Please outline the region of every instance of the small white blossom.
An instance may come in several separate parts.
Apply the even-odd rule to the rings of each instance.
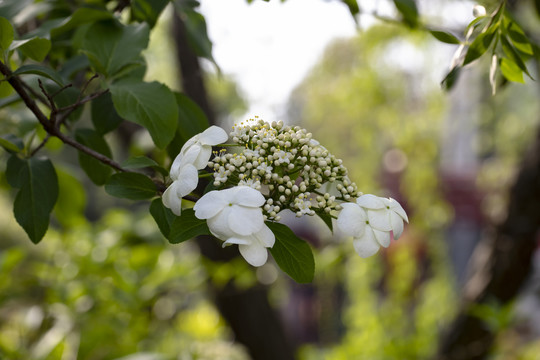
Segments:
[[[168,208],[170,208],[175,215],[180,216],[181,214],[181,204],[182,198],[192,192],[197,187],[198,181],[198,172],[194,165],[188,163],[178,170],[177,174],[177,178],[165,191],[162,198],[163,204]]]

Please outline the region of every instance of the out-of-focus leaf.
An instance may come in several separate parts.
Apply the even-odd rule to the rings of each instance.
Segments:
[[[394,3],[397,9],[403,17],[403,21],[410,27],[416,27],[418,23],[418,11],[417,6],[415,0],[394,0]]]
[[[126,26],[112,21],[94,23],[88,30],[82,43],[82,50],[88,57],[92,65],[98,72],[102,73],[108,77],[112,77],[121,71],[126,67],[145,64],[141,61],[140,52],[147,47],[149,39],[149,29],[146,23]]]
[[[504,54],[514,63],[526,74],[532,79],[533,79],[528,70],[523,60],[520,55],[513,46],[507,39],[505,36],[501,36],[501,42]]]
[[[123,120],[118,114],[114,106],[110,92],[108,92],[92,100],[91,106],[91,119],[95,129],[99,133],[103,135],[117,128],[118,126]]]
[[[85,222],[84,211],[86,204],[86,194],[84,188],[79,180],[67,172],[60,169],[57,170],[59,188],[60,189],[58,199],[54,208],[54,212],[57,219],[64,227],[72,227]]]
[[[6,18],[2,17],[0,17],[0,49],[5,50],[9,49],[10,46],[14,38],[14,32],[13,28],[11,24]]]
[[[156,196],[157,192],[155,184],[145,175],[137,173],[120,173],[116,174],[113,174],[105,184],[105,189],[108,194],[116,197],[134,200],[139,200],[148,199]]]
[[[131,79],[127,79],[120,82],[113,84],[110,88],[114,105],[120,116],[125,119],[139,124],[145,127],[149,132],[156,146],[163,149],[174,137],[178,124],[178,108],[174,94],[165,85],[155,82],[147,83],[136,81]]]
[[[14,0],[10,1],[4,1],[0,2],[0,16],[1,16],[7,19],[11,19],[24,9],[31,4],[33,0]]]
[[[157,198],[152,201],[149,209],[150,213],[156,222],[160,231],[164,236],[166,238],[168,238],[170,234],[172,224],[176,217],[171,210],[165,207],[162,202],[161,198]]]
[[[511,60],[504,58],[501,61],[500,69],[502,74],[506,79],[510,81],[524,83],[523,72],[516,63],[515,63]]]
[[[451,44],[460,44],[460,41],[455,36],[448,32],[436,30],[429,30],[430,34],[438,40],[444,43]]]
[[[150,26],[150,27],[154,27],[160,14],[169,2],[169,0],[132,0],[130,4],[131,13],[134,20],[143,21],[147,22]]]
[[[80,91],[73,87],[69,87],[65,88],[60,91],[61,87],[55,83],[49,82],[44,84],[46,91],[50,94],[55,94],[54,101],[57,107],[60,108],[72,105],[77,101],[80,95]],[[82,114],[83,108],[82,106],[73,111],[69,116],[67,120],[74,121],[79,119]]]
[[[196,54],[198,56],[203,57],[211,61],[217,66],[212,54],[212,43],[208,36],[206,22],[204,16],[194,10],[192,5],[188,4],[181,4],[176,7],[180,16],[184,22],[186,29],[189,44]]]
[[[54,81],[59,85],[62,86],[64,85],[61,76],[57,72],[50,68],[42,65],[30,64],[32,65],[26,65],[22,66],[16,70],[13,74],[16,75],[28,74],[32,74],[44,77]]]
[[[478,35],[476,39],[471,43],[468,49],[464,60],[463,65],[466,65],[477,59],[483,55],[487,50],[490,46],[495,36],[496,30],[494,26],[493,29],[490,29],[487,31]]]
[[[104,185],[112,172],[111,168],[94,158],[84,153],[79,151],[78,158],[79,156],[79,163],[90,179],[97,185]],[[78,129],[75,134],[75,137],[78,142],[110,158],[111,156],[111,151],[105,139],[97,132],[91,129]]]
[[[20,188],[22,185],[22,179],[20,175],[21,170],[25,164],[25,161],[21,159],[16,155],[12,154],[8,159],[6,167],[6,179],[9,185],[14,188]]]
[[[180,243],[200,235],[211,235],[207,225],[206,220],[202,220],[195,217],[195,213],[193,209],[186,209],[182,211],[181,216],[175,218],[171,226],[170,233],[168,237],[170,243],[175,244]]]
[[[10,52],[12,50],[18,49],[26,56],[41,63],[44,60],[51,48],[51,42],[49,39],[37,37],[21,40],[16,40],[12,42],[9,48]]]
[[[352,16],[355,22],[357,22],[356,15],[358,15],[360,13],[360,9],[357,0],[341,0],[348,8],[350,13]]]
[[[0,146],[2,146],[6,151],[14,153],[19,152],[24,148],[24,145],[21,139],[17,138],[15,135],[11,134],[5,134],[7,135],[0,136]]]
[[[282,224],[276,223],[268,222],[266,223],[275,235],[276,241],[274,245],[270,250],[273,257],[280,268],[298,283],[308,283],[313,280],[315,265],[311,248],[309,244],[295,235],[290,228]]]
[[[38,243],[43,237],[48,229],[50,214],[55,204],[58,197],[58,179],[54,168],[49,159],[34,157],[23,161],[23,164],[19,172],[19,178],[20,189],[16,196],[14,203],[14,214],[17,221],[25,231],[33,243]]]
[[[102,20],[113,19],[114,15],[110,12],[104,9],[100,9],[85,7],[80,7],[74,11],[72,15],[68,17],[62,22],[55,26],[55,28],[51,30],[51,36],[55,37],[74,28],[86,23],[90,23]]]
[[[195,102],[185,95],[180,93],[175,93],[176,101],[178,105],[178,110],[179,114],[178,121],[178,131],[185,142],[192,137],[202,132],[209,127],[209,123],[205,114],[199,106]]]
[[[70,58],[65,62],[64,62],[62,67],[59,71],[60,75],[67,79],[71,78],[73,74],[84,69],[88,68],[90,65],[88,58],[83,54],[81,54]]]
[[[524,32],[517,23],[511,21],[507,28],[507,32],[509,37],[516,49],[528,55],[533,55],[533,48],[529,40]]]
[[[330,230],[332,233],[333,229],[332,218],[328,213],[319,212],[316,212],[316,213],[323,221],[327,226]]]
[[[441,83],[441,87],[445,90],[447,91],[451,90],[457,81],[458,80],[461,69],[461,67],[460,66],[456,66],[448,73],[442,81]]]

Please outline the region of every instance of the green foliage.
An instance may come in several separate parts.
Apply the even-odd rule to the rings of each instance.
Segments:
[[[105,191],[112,196],[134,200],[142,200],[151,198],[155,196],[157,192],[157,189],[153,181],[143,174],[137,173],[117,173],[119,174],[114,174],[109,178],[105,184]]]
[[[113,104],[112,97],[110,93],[105,93],[92,101],[91,106],[91,118],[95,129],[99,134],[103,135],[107,133],[116,129],[123,120],[118,114]]]
[[[13,74],[16,75],[32,74],[41,76],[54,81],[54,82],[60,86],[65,85],[60,75],[56,72],[50,68],[42,65],[31,64],[29,65],[24,65],[18,68]]]
[[[172,212],[172,211],[164,206],[160,198],[156,198],[151,202],[149,210],[150,213],[154,219],[158,226],[160,231],[164,237],[168,239],[171,232],[171,226],[176,217]]]
[[[275,244],[270,250],[273,257],[276,262],[282,270],[298,283],[308,283],[313,280],[315,265],[314,259],[310,245],[295,235],[289,227],[279,223],[267,222],[268,227],[271,229],[275,236]]]
[[[182,215],[174,219],[170,225],[170,231],[167,237],[171,244],[177,244],[193,238],[200,235],[211,235],[207,225],[206,220],[202,220],[195,217],[195,213],[193,209],[186,209],[182,211]],[[163,216],[159,218],[154,217],[158,223],[161,223],[160,229],[163,227],[166,231],[166,226],[164,226]],[[167,222],[170,215],[166,214]],[[160,219],[160,222],[157,220]]]
[[[80,152],[78,153],[79,163],[81,167],[92,181],[97,185],[103,185],[112,173],[112,169],[95,158],[85,153]],[[75,139],[80,143],[92,149],[105,156],[111,157],[111,151],[105,139],[97,132],[91,129],[78,129],[75,133]]]
[[[8,49],[13,41],[14,37],[14,31],[12,26],[10,22],[6,19],[2,17],[0,17],[0,49],[4,50],[4,51]]]
[[[416,0],[393,0],[395,5],[397,9],[400,13],[402,15],[403,21],[406,25],[412,28],[416,27],[418,24],[418,9],[416,5]]]

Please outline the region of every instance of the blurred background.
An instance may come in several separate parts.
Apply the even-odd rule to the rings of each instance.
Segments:
[[[268,121],[280,120],[303,127],[343,162],[361,191],[398,199],[408,212],[410,221],[401,239],[371,258],[361,259],[354,251],[351,240],[331,233],[316,219],[286,220],[297,233],[312,244],[316,261],[315,282],[299,286],[282,273],[272,261],[256,270],[237,258],[231,261],[212,261],[202,256],[194,241],[172,246],[163,238],[148,212],[148,202],[134,204],[113,199],[88,181],[69,155],[58,169],[60,188],[70,188],[70,198],[59,197],[52,226],[41,244],[32,245],[14,219],[11,209],[13,197],[2,177],[0,199],[0,359],[127,360],[263,358],[236,332],[242,317],[222,317],[227,301],[238,301],[234,294],[262,288],[282,327],[273,329],[258,313],[245,313],[271,336],[284,337],[290,348],[283,348],[283,358],[316,359],[433,359],[463,307],[470,284],[467,270],[476,246],[496,237],[500,224],[507,220],[510,192],[528,148],[535,142],[539,110],[539,83],[526,79],[525,84],[504,84],[493,97],[488,78],[489,58],[464,69],[455,88],[445,93],[440,85],[458,46],[439,43],[427,33],[379,19],[397,17],[391,1],[359,1],[362,9],[357,25],[343,2],[316,0],[260,1],[228,0],[202,0],[200,9],[206,20],[216,65],[203,60],[204,82],[215,120],[228,130],[232,124],[257,115]],[[492,336],[487,359],[540,359],[540,254],[535,252],[518,295],[504,300],[486,295],[476,305],[467,307],[467,315],[481,320]],[[183,89],[177,58],[172,10],[168,9],[161,17],[145,55],[148,63],[147,80],[162,81],[174,89]],[[473,1],[417,1],[425,21],[461,35],[472,18]],[[538,19],[530,16],[533,2],[526,1],[514,11],[538,35]],[[151,150],[147,135],[135,133],[130,152],[144,154]],[[533,78],[539,77],[535,63],[530,63]],[[49,142],[48,151],[55,153],[54,141]],[[111,140],[121,152],[121,140]]]

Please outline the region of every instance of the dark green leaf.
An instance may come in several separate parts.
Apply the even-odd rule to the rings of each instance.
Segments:
[[[134,68],[133,65],[143,65],[144,63],[140,55],[141,51],[147,47],[149,40],[149,29],[147,24],[143,23],[136,25],[126,26],[110,21],[93,24],[88,30],[82,44],[82,50],[88,57],[92,65],[98,72],[102,73],[108,77],[113,77],[125,68],[130,67]]]
[[[179,115],[178,131],[184,142],[196,135],[202,132],[209,127],[209,123],[205,114],[199,106],[195,102],[185,95],[180,93],[175,93]]]
[[[85,222],[84,213],[86,203],[86,195],[85,190],[80,181],[69,173],[58,169],[57,173],[60,192],[54,210],[55,215],[60,224],[66,227],[72,227]]]
[[[16,16],[20,12],[31,4],[34,0],[14,0],[10,1],[0,1],[0,16],[1,16],[7,19],[11,19]]]
[[[150,26],[150,27],[154,27],[156,23],[159,16],[165,7],[169,2],[169,0],[132,0],[130,4],[131,13],[134,20],[143,21],[147,22]]]
[[[212,43],[208,37],[205,17],[196,11],[188,4],[183,5],[179,4],[179,15],[184,22],[190,46],[197,55],[205,58],[217,65],[212,55]]]
[[[91,156],[79,151],[78,155],[80,164],[83,169],[91,180],[98,185],[104,185],[113,170],[110,167]],[[91,129],[78,129],[75,133],[75,137],[78,142],[110,158],[111,156],[111,151],[105,139],[97,132]]]
[[[347,7],[355,22],[357,22],[356,15],[358,15],[360,13],[360,9],[357,0],[341,0]]]
[[[6,179],[9,185],[14,188],[20,188],[23,184],[22,179],[20,175],[21,170],[25,165],[25,161],[21,159],[16,155],[12,154],[8,159],[6,167]]]
[[[418,23],[418,11],[415,0],[393,0],[396,7],[402,16],[404,23],[411,27],[416,27]]]
[[[78,101],[80,95],[80,91],[76,88],[72,87],[65,88],[60,91],[61,87],[55,83],[49,82],[44,84],[46,91],[50,94],[55,94],[54,101],[57,107],[60,108],[72,105]],[[72,121],[76,121],[82,115],[83,107],[81,106],[75,110],[69,115],[68,120]]]
[[[150,167],[162,174],[162,175],[166,176],[170,173],[158,164],[158,163],[151,159],[145,156],[139,156],[133,157],[128,159],[121,164],[122,167],[126,169],[134,169],[145,168]]]
[[[37,243],[42,239],[48,228],[50,214],[58,197],[58,181],[56,173],[50,160],[42,158],[31,158],[24,161],[19,173],[20,181],[20,189],[14,201],[14,214],[17,221],[28,235],[32,242]]]
[[[328,214],[329,213],[324,212],[316,212],[316,213],[323,221],[327,226],[330,230],[332,233],[333,231],[332,217]]]
[[[540,0],[534,0],[534,4],[536,12],[536,14],[539,18],[540,16]]]
[[[32,64],[33,65],[24,65],[17,69],[14,73],[15,75],[30,74],[38,75],[52,80],[58,84],[58,85],[63,86],[63,81],[60,75],[56,72],[50,68],[45,66]]]
[[[460,66],[456,66],[448,73],[442,81],[441,83],[441,87],[445,90],[447,91],[451,90],[458,80],[461,69],[461,67]]]
[[[504,58],[501,60],[500,69],[502,74],[506,79],[510,81],[524,83],[523,73],[521,69],[511,60]]]
[[[72,15],[68,17],[62,22],[58,24],[55,28],[51,30],[51,36],[55,37],[63,33],[81,25],[86,23],[90,23],[95,22],[101,20],[113,19],[114,17],[113,13],[105,10],[106,9],[100,9],[84,7],[81,7],[74,11]]]
[[[2,17],[0,17],[0,49],[5,50],[7,50],[11,44],[14,38],[14,31],[12,26],[10,22],[6,19]]]
[[[276,223],[268,222],[266,223],[275,235],[276,241],[274,245],[270,250],[275,260],[279,267],[298,283],[308,283],[312,281],[314,276],[315,263],[310,245],[295,235],[290,228],[282,224]]]
[[[88,58],[83,54],[81,54],[70,58],[65,62],[64,62],[62,67],[59,71],[60,75],[67,79],[71,78],[74,74],[89,67],[90,65]]]
[[[450,33],[442,31],[434,30],[429,30],[430,34],[436,38],[438,40],[444,43],[453,44],[460,44],[460,41],[455,36]]]
[[[508,24],[507,31],[508,35],[516,49],[528,55],[533,55],[533,48],[529,40],[522,29],[520,28],[518,24],[512,21]]]
[[[180,243],[200,235],[211,235],[207,225],[206,220],[202,220],[195,217],[195,213],[193,209],[186,209],[182,211],[181,216],[175,218],[171,226],[170,233],[168,238],[170,243],[175,244]]]
[[[21,139],[17,138],[15,135],[11,134],[7,134],[7,135],[0,136],[0,146],[1,146],[7,151],[13,153],[20,152],[24,147],[24,145]]]
[[[105,134],[117,128],[118,126],[123,120],[118,114],[114,106],[110,92],[108,92],[91,101],[91,116],[92,122],[97,132],[101,134]]]
[[[528,70],[523,60],[520,55],[513,46],[507,39],[505,36],[501,36],[501,42],[504,54],[514,63],[526,74],[532,79],[532,77],[528,71]]]
[[[11,43],[9,50],[13,50],[18,49],[26,56],[30,58],[39,62],[43,61],[50,50],[51,46],[50,40],[44,38],[36,37],[22,40],[16,40]]]
[[[114,105],[117,111],[122,118],[139,124],[145,127],[149,132],[155,144],[160,148],[164,148],[174,137],[178,123],[178,109],[174,95],[165,85],[156,82],[146,83],[130,79],[127,79],[114,84],[110,88]]]
[[[495,34],[495,29],[491,29],[486,32],[479,34],[475,40],[471,43],[467,51],[464,61],[463,65],[466,65],[477,59],[483,55],[487,50],[490,46],[493,41]]]
[[[153,181],[143,174],[137,173],[119,173],[111,176],[105,185],[106,192],[112,196],[134,200],[140,200],[156,197],[157,189]]]
[[[171,226],[176,217],[171,210],[165,207],[162,202],[161,198],[157,198],[152,201],[150,208],[150,213],[159,227],[161,233],[163,234],[165,238],[169,237],[171,230]]]

